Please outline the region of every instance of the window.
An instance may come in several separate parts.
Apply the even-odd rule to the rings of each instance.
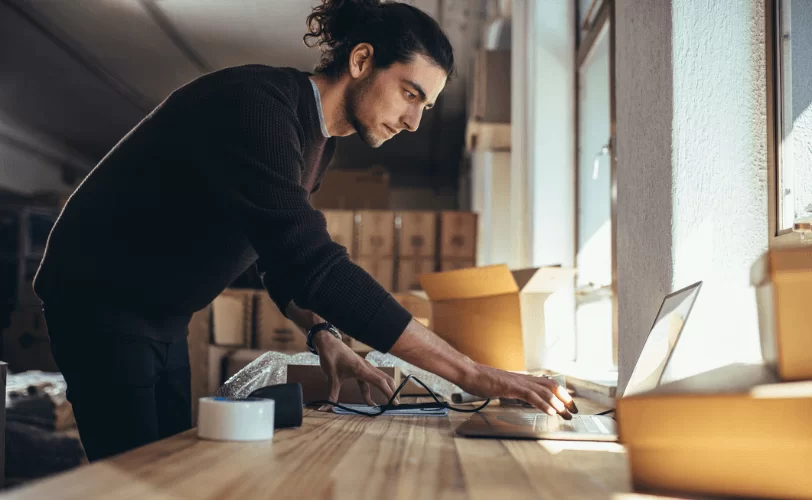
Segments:
[[[812,59],[808,58],[812,50],[812,2],[805,0],[773,0],[767,2],[767,46],[769,107],[768,120],[769,138],[768,142],[770,206],[770,246],[778,246],[812,244],[812,136]]]
[[[578,18],[582,20],[581,40],[577,52],[576,83],[576,137],[577,145],[576,166],[576,249],[575,261],[578,272],[576,281],[575,326],[576,330],[574,360],[580,371],[589,366],[590,372],[599,376],[617,370],[616,284],[614,259],[615,237],[613,190],[615,178],[613,143],[614,120],[613,71],[614,58],[613,1],[596,2],[600,7],[596,10],[592,4],[592,14],[579,13]],[[587,15],[591,21],[584,24]]]
[[[578,41],[582,42],[586,36],[590,31],[590,27],[596,23],[603,1],[604,0],[578,0],[577,4],[578,12],[577,21],[578,19]]]

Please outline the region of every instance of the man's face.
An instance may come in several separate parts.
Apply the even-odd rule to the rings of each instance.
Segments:
[[[408,64],[397,63],[386,69],[370,69],[366,74],[353,80],[348,88],[345,102],[347,119],[365,143],[376,149],[402,130],[417,131],[424,111],[433,107],[447,80],[447,76],[444,70],[422,55],[416,55]]]

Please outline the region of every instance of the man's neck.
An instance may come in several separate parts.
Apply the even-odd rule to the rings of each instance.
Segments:
[[[355,133],[355,131],[346,119],[344,97],[346,88],[343,79],[332,80],[320,74],[316,74],[310,77],[316,84],[319,90],[324,118],[329,135],[343,137]]]

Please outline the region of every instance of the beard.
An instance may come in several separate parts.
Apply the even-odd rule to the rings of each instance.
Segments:
[[[362,100],[366,94],[369,87],[372,82],[374,73],[368,76],[364,79],[354,84],[348,88],[345,97],[345,101],[344,110],[347,122],[352,126],[364,143],[373,148],[378,148],[383,144],[383,140],[375,136],[371,129],[359,119],[358,114]]]

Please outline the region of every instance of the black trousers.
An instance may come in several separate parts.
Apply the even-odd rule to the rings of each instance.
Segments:
[[[118,331],[101,331],[87,326],[94,322],[79,316],[49,313],[47,306],[44,313],[50,337],[53,356],[67,383],[67,397],[72,406],[81,440],[89,461],[103,459],[187,430],[191,428],[191,404],[190,367],[186,340],[170,343],[161,342],[138,335],[124,326]]]

